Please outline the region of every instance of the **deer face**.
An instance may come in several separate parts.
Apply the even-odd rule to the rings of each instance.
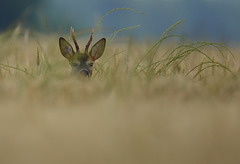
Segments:
[[[84,54],[79,51],[79,47],[77,43],[75,38],[73,29],[71,27],[71,31],[72,37],[76,47],[76,52],[74,51],[72,47],[64,38],[60,37],[59,40],[59,44],[60,50],[63,56],[68,59],[70,64],[72,68],[72,72],[75,74],[86,77],[91,77],[93,69],[93,65],[95,61],[101,57],[103,53],[105,48],[106,40],[105,38],[100,39],[95,45],[94,44],[92,48],[89,53],[88,51],[88,47],[89,47],[92,40],[93,31],[92,30],[92,34],[88,43],[86,46]]]

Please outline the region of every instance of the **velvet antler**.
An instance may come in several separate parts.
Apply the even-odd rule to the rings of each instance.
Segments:
[[[77,53],[79,50],[79,46],[76,40],[74,30],[72,27],[71,25],[71,35],[75,45]]]
[[[92,41],[93,37],[94,30],[93,28],[91,34],[90,39],[87,44],[85,48],[85,53],[88,53],[88,49]]]

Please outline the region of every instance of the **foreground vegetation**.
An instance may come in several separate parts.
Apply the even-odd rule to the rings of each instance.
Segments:
[[[240,142],[239,99],[240,95],[239,68],[239,49],[231,48],[231,50],[219,44],[202,42],[194,43],[180,36],[169,34],[175,25],[168,29],[156,43],[138,43],[126,38],[122,43],[113,42],[108,45],[104,55],[95,65],[92,80],[81,80],[71,75],[71,69],[67,61],[61,56],[58,45],[58,36],[37,36],[33,37],[26,31],[16,28],[14,32],[1,35],[0,40],[1,47],[0,52],[0,146],[0,163],[153,163],[239,163]],[[172,37],[182,39],[167,41]],[[80,43],[87,43],[83,39]]]

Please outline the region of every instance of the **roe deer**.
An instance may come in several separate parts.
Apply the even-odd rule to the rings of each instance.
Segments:
[[[71,26],[71,35],[76,48],[76,52],[75,52],[70,44],[62,37],[59,38],[59,44],[60,50],[63,56],[68,59],[70,64],[72,68],[72,72],[79,75],[89,78],[90,78],[92,74],[93,66],[94,62],[101,57],[103,53],[105,48],[106,40],[105,38],[100,39],[95,45],[94,44],[92,48],[89,53],[88,50],[93,38],[93,29],[90,38],[85,48],[84,54],[79,51],[79,46],[76,40],[73,28]]]

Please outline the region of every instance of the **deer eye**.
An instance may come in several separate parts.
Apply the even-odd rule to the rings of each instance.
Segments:
[[[88,63],[89,67],[93,67],[93,62],[90,62]]]

